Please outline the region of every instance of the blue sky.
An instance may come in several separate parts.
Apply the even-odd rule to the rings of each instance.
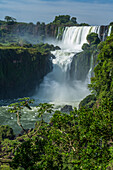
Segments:
[[[113,21],[113,0],[0,0],[0,19],[3,20],[6,15],[11,16],[17,19],[17,21],[27,22],[31,22],[35,23],[38,21],[48,23],[54,20],[55,15],[68,15],[76,17],[78,23],[84,22],[89,24],[92,25],[106,25]]]

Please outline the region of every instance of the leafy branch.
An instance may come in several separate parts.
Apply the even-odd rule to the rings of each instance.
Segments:
[[[14,103],[9,105],[10,109],[8,111],[11,113],[16,113],[17,121],[17,123],[27,135],[29,138],[28,132],[27,132],[25,128],[24,130],[24,128],[20,121],[22,114],[22,109],[23,111],[24,107],[27,107],[30,111],[31,109],[31,108],[29,104],[32,104],[34,100],[29,98],[23,98],[18,100],[21,102]]]

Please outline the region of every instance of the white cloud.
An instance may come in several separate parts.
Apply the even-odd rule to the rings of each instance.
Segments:
[[[102,24],[106,25],[113,21],[112,19],[113,13],[113,4],[104,4],[76,2],[64,1],[66,0],[58,1],[54,1],[50,2],[38,0],[22,0],[15,2],[17,1],[11,0],[3,0],[4,3],[0,3],[0,15],[2,18],[0,19],[2,19],[7,15],[15,17],[17,20],[18,21],[34,22],[35,23],[38,21],[45,22],[47,23],[53,21],[54,17],[57,15],[65,14],[77,17],[77,20],[79,23],[84,22],[88,23],[91,25],[102,25]]]

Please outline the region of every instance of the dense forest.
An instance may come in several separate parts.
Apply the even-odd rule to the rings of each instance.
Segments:
[[[23,170],[40,169],[47,170],[73,170],[77,169],[90,170],[98,169],[102,170],[106,169],[113,170],[113,33],[102,42],[101,42],[96,33],[92,33],[87,36],[88,44],[84,44],[82,47],[83,51],[76,56],[79,58],[84,55],[91,56],[92,52],[95,57],[94,64],[94,74],[91,79],[91,84],[88,84],[92,94],[86,97],[79,105],[79,109],[75,108],[67,114],[58,110],[54,110],[54,105],[45,103],[37,105],[38,117],[41,119],[35,123],[35,129],[25,129],[21,123],[22,111],[26,106],[27,110],[32,109],[33,100],[29,98],[22,98],[16,103],[11,104],[9,107],[9,113],[16,114],[17,120],[17,124],[22,128],[22,133],[17,135],[14,134],[13,129],[6,125],[0,126],[0,168],[12,170],[14,169]],[[45,44],[31,45],[28,43],[20,45],[16,42],[17,44],[6,45],[2,42],[0,49],[0,60],[2,60],[9,57],[8,62],[9,71],[13,69],[13,64],[17,65],[21,71],[21,74],[25,74],[25,81],[27,81],[27,73],[21,65],[23,60],[27,61],[26,64],[30,65],[32,61],[33,63],[29,69],[29,73],[38,74],[34,67],[40,56],[40,64],[49,61],[47,56],[50,56],[50,50],[54,50],[60,48]],[[53,23],[57,25],[64,23],[66,26],[71,23],[78,25],[75,17],[70,18],[67,14],[64,21],[63,16],[55,17]],[[12,26],[16,22],[14,18],[6,18],[7,21],[2,23],[3,25],[7,23]],[[52,116],[49,123],[45,122],[43,118],[47,113],[52,114]],[[2,61],[0,61],[0,79],[4,77],[4,73],[2,67],[4,67]],[[18,78],[15,83],[23,81],[18,73]],[[51,62],[48,65],[50,69],[45,72],[48,72],[52,69]],[[2,54],[5,57],[1,58]],[[43,67],[39,65],[38,68]],[[19,27],[18,23],[15,24]],[[2,33],[2,39],[3,37],[3,31]],[[12,72],[12,77],[14,76]],[[42,78],[45,73],[43,73]],[[39,78],[40,82],[41,78]]]

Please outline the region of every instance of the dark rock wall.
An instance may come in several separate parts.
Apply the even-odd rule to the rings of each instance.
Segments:
[[[45,54],[43,55],[37,51],[33,49],[24,49],[18,48],[16,49],[0,49],[0,99],[5,99],[22,97],[26,96],[31,95],[33,94],[36,88],[40,83],[45,75],[52,70],[51,54]]]
[[[89,70],[90,68],[90,55],[89,53],[85,53],[85,54],[81,52],[81,53],[75,55],[72,62],[70,71],[70,75],[71,79],[78,80],[80,80],[85,81]]]

